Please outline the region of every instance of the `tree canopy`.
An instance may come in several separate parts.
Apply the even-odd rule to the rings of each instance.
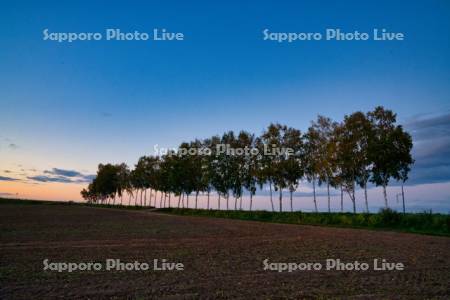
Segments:
[[[236,134],[231,131],[202,140],[198,139],[181,143],[178,149],[159,156],[141,156],[132,171],[126,164],[99,164],[96,176],[86,189],[81,190],[82,197],[93,203],[115,202],[117,195],[121,200],[125,191],[133,199],[135,205],[147,205],[147,189],[150,196],[148,204],[156,206],[156,192],[161,193],[160,206],[169,197],[169,206],[171,194],[179,197],[178,204],[184,205],[184,197],[189,208],[189,195],[195,192],[195,209],[197,205],[199,193],[208,193],[208,207],[211,190],[217,193],[219,208],[221,195],[226,199],[226,208],[230,210],[229,195],[234,196],[234,209],[242,209],[242,198],[246,190],[250,196],[250,210],[258,185],[261,190],[268,186],[272,210],[276,209],[271,195],[274,190],[279,192],[279,211],[283,211],[283,190],[288,190],[290,194],[290,209],[293,210],[293,195],[303,180],[312,183],[314,205],[317,212],[316,185],[326,184],[328,197],[328,211],[330,211],[330,187],[339,188],[347,193],[353,205],[353,211],[356,212],[355,190],[358,186],[364,189],[366,210],[368,211],[367,184],[371,182],[382,187],[386,208],[388,204],[386,189],[391,179],[405,183],[414,160],[411,155],[413,145],[411,135],[396,123],[396,113],[381,107],[377,107],[372,111],[365,113],[359,111],[345,116],[342,122],[337,122],[323,116],[318,116],[304,134],[298,129],[277,123],[272,123],[258,136],[243,130]]]

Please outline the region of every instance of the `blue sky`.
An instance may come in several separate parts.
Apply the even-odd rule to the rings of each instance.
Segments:
[[[132,165],[140,155],[151,153],[154,145],[175,146],[184,140],[206,137],[229,130],[245,129],[259,134],[270,122],[277,121],[304,130],[319,113],[340,121],[344,115],[357,110],[367,111],[378,105],[383,105],[397,112],[399,121],[426,137],[431,129],[442,146],[427,156],[444,155],[448,145],[450,98],[450,5],[448,1],[269,1],[210,1],[137,1],[125,2],[111,1],[35,2],[15,1],[0,4],[0,53],[0,169],[18,172],[24,166],[24,170],[37,170],[34,176],[54,168],[74,170],[87,174],[94,172],[98,162],[126,162]],[[186,40],[179,42],[130,41],[106,41],[63,43],[44,41],[42,31],[46,28],[53,32],[102,32],[107,28],[118,28],[124,31],[151,32],[155,27],[184,33]],[[344,31],[370,32],[376,28],[405,33],[405,41],[307,41],[288,44],[262,40],[262,31],[265,27],[274,32],[322,32],[327,28],[340,28]],[[440,177],[439,182],[450,181],[449,162],[444,160],[437,169],[426,164],[428,178]],[[428,120],[438,127],[418,127],[423,120]],[[422,141],[422,149],[429,149],[428,144],[437,145],[435,140],[426,142]],[[416,179],[416,184],[431,181]],[[432,122],[443,119],[439,126]]]

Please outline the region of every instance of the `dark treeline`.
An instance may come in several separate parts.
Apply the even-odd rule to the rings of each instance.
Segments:
[[[367,113],[358,112],[345,116],[343,122],[336,122],[327,117],[319,116],[304,133],[297,129],[279,124],[272,124],[259,136],[243,131],[236,134],[232,131],[205,139],[182,143],[177,150],[171,150],[161,156],[142,156],[132,171],[126,164],[99,164],[96,178],[81,193],[83,198],[92,203],[125,204],[131,205],[171,207],[171,197],[175,197],[176,207],[197,208],[199,193],[207,194],[207,209],[210,209],[210,195],[214,190],[218,208],[235,209],[242,209],[242,198],[244,190],[248,191],[250,198],[249,209],[252,210],[254,196],[258,187],[269,186],[272,211],[276,209],[273,198],[273,192],[278,193],[278,210],[283,211],[282,202],[283,191],[290,191],[290,210],[293,211],[293,194],[304,179],[312,184],[314,206],[317,213],[316,187],[325,185],[328,193],[328,211],[330,211],[330,188],[338,189],[341,195],[340,204],[342,212],[344,192],[348,195],[353,205],[353,212],[356,212],[355,190],[358,186],[364,190],[365,209],[368,213],[367,183],[372,183],[383,188],[383,195],[386,208],[388,204],[386,188],[391,179],[399,181],[402,187],[403,211],[405,209],[403,185],[407,179],[413,160],[411,156],[412,138],[401,126],[396,124],[396,114],[382,107],[378,107]],[[193,204],[189,202],[189,196],[195,196]],[[128,203],[124,203],[124,194],[128,195]]]

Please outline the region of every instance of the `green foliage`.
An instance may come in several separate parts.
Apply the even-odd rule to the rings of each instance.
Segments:
[[[257,186],[263,189],[264,185],[269,185],[271,208],[275,210],[272,194],[273,189],[279,193],[279,212],[283,211],[283,190],[289,189],[290,195],[290,210],[293,211],[293,195],[303,178],[312,183],[314,204],[317,213],[316,184],[326,183],[328,195],[328,213],[331,209],[330,200],[330,186],[340,189],[348,194],[353,204],[353,212],[356,213],[355,189],[358,185],[366,190],[368,181],[382,186],[386,208],[388,205],[386,189],[391,178],[401,182],[403,195],[403,185],[408,178],[408,174],[414,161],[411,156],[412,138],[400,125],[396,125],[396,114],[382,107],[377,107],[369,113],[355,112],[345,117],[343,122],[337,123],[324,116],[318,116],[317,121],[312,122],[306,133],[302,134],[300,130],[273,122],[258,137],[246,131],[240,131],[237,135],[232,131],[226,132],[221,136],[181,143],[177,150],[173,150],[161,156],[141,156],[134,169],[130,170],[126,164],[99,164],[96,176],[86,189],[81,190],[81,196],[90,203],[115,204],[118,196],[122,205],[124,191],[128,194],[128,204],[133,197],[135,204],[147,206],[147,190],[150,189],[150,198],[158,192],[165,197],[186,195],[186,204],[189,208],[189,194],[195,193],[195,208],[200,191],[209,193],[214,189],[220,197],[224,197],[229,210],[229,195],[234,196],[237,210],[237,199],[241,199],[245,189],[250,192],[251,197],[256,194]],[[367,192],[365,193],[366,212],[368,210]],[[355,220],[344,220],[345,224],[353,224]],[[386,218],[394,216],[386,214]]]
[[[379,213],[380,219],[381,224],[382,224],[385,226],[394,226],[400,222],[401,218],[399,213],[389,208],[383,208],[385,209],[381,209]]]
[[[430,212],[402,214],[390,209],[384,209],[375,214],[363,213],[359,214],[347,213],[319,213],[291,212],[245,211],[209,210],[203,210],[166,208],[157,210],[162,212],[180,215],[198,216],[235,219],[268,222],[293,224],[312,225],[319,225],[356,228],[378,229],[402,231],[429,234],[450,236],[450,215],[438,214],[434,214]]]

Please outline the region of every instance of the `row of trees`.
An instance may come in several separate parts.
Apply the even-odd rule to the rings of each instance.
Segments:
[[[126,164],[99,164],[96,179],[81,193],[84,198],[93,203],[116,203],[116,197],[122,205],[124,193],[129,195],[128,205],[134,200],[135,205],[150,205],[157,206],[156,191],[160,192],[159,207],[165,207],[167,198],[169,206],[171,195],[178,197],[178,207],[189,207],[189,195],[195,195],[195,208],[198,208],[198,197],[201,192],[207,194],[207,208],[210,208],[210,194],[214,189],[220,210],[221,198],[225,200],[226,209],[231,209],[230,196],[234,196],[234,209],[242,209],[242,197],[245,189],[250,195],[250,211],[253,206],[253,198],[258,188],[269,187],[271,209],[275,211],[273,192],[278,192],[279,211],[283,211],[282,203],[283,191],[288,190],[290,194],[290,210],[293,211],[293,195],[301,182],[307,181],[312,184],[314,205],[317,212],[316,186],[326,185],[328,198],[328,211],[330,211],[330,188],[339,189],[341,194],[341,210],[343,210],[343,196],[346,192],[353,203],[353,211],[356,212],[355,190],[358,186],[364,190],[366,212],[368,208],[367,186],[369,182],[382,187],[385,206],[389,207],[386,190],[391,178],[400,181],[402,185],[402,196],[404,204],[403,184],[407,179],[413,160],[411,156],[412,142],[411,136],[396,124],[396,114],[382,107],[377,107],[369,113],[357,112],[346,116],[342,122],[334,122],[330,118],[319,116],[303,135],[298,129],[278,124],[270,124],[260,137],[243,130],[236,135],[232,130],[222,135],[181,144],[178,151],[173,150],[161,156],[142,156],[132,171]],[[147,190],[150,196],[147,203]]]

